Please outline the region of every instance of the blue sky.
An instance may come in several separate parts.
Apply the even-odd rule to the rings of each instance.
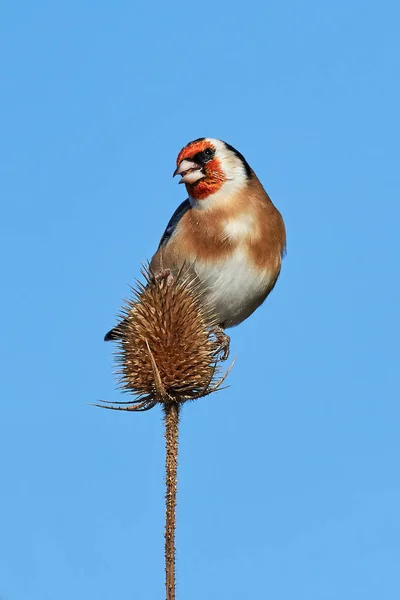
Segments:
[[[400,598],[399,357],[399,151],[400,59],[398,29],[400,10],[395,1],[279,2],[156,3],[24,1],[4,4],[0,21],[1,90],[0,192],[2,201],[1,235],[2,409],[0,428],[0,596],[2,600],[158,599],[163,597],[164,456],[162,419],[158,409],[139,415],[102,411],[86,405],[101,398],[119,400],[112,374],[112,347],[102,341],[144,260],[149,259],[173,210],[184,198],[184,189],[171,177],[179,149],[192,139],[206,135],[227,140],[245,155],[285,218],[289,249],[277,287],[261,309],[232,333],[232,350],[238,357],[226,391],[186,406],[182,416],[179,479],[177,550],[178,599],[392,600]]]

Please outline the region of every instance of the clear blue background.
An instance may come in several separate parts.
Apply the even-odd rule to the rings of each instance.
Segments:
[[[87,406],[88,401],[121,399],[112,375],[112,347],[101,341],[144,260],[150,258],[168,219],[186,191],[171,178],[178,150],[199,135],[226,139],[246,156],[284,216],[288,235],[288,253],[279,283],[263,308],[232,333],[232,352],[239,356],[227,390],[186,407],[182,415],[177,544],[178,599],[393,600],[400,598],[399,349],[399,138],[399,3],[358,1],[202,2],[153,3],[28,0],[4,4],[0,21],[1,90],[0,192],[1,196],[1,271],[0,568],[1,600],[163,599],[164,456],[162,419],[158,408],[144,414],[111,413]]]

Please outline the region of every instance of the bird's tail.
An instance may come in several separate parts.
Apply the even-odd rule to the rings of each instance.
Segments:
[[[126,324],[126,320],[122,321],[115,327],[108,332],[106,334],[104,337],[104,341],[108,342],[109,341],[115,341],[121,339],[123,336],[123,330],[125,324]]]

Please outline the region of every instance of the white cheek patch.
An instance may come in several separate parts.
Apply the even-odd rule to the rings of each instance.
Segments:
[[[242,213],[235,218],[227,221],[224,227],[224,231],[227,238],[234,241],[239,241],[249,237],[254,233],[255,229],[255,223],[254,218],[251,214]]]
[[[228,183],[231,182],[238,186],[243,186],[247,180],[246,170],[242,162],[239,157],[235,155],[232,151],[228,149],[222,141],[210,138],[208,139],[213,145],[216,150],[216,155],[220,162]]]

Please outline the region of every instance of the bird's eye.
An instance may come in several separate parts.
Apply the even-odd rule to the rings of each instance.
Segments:
[[[198,164],[203,165],[209,161],[214,157],[215,153],[215,151],[211,148],[207,148],[200,152],[199,152],[193,156],[193,160],[198,163]]]

